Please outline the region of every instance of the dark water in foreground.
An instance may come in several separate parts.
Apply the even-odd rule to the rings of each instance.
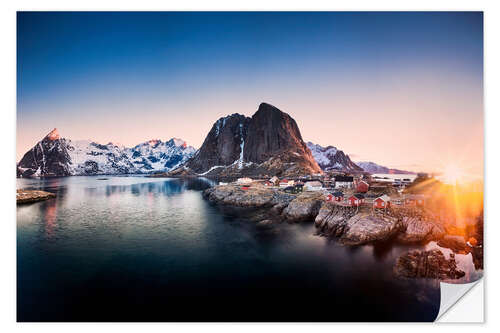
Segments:
[[[411,247],[386,245],[354,247],[345,247],[321,237],[314,236],[314,224],[281,224],[271,229],[257,228],[255,223],[222,212],[202,199],[201,190],[210,185],[208,180],[172,180],[135,177],[70,177],[46,180],[18,180],[18,188],[38,188],[57,193],[57,199],[17,207],[17,308],[19,321],[433,321],[438,313],[440,299],[438,283],[431,280],[400,281],[392,278],[392,267],[398,256]]]

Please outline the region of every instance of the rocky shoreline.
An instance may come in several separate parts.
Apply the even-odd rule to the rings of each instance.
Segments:
[[[57,196],[53,193],[39,190],[28,190],[18,189],[16,192],[16,198],[17,204],[24,204],[36,202],[51,199],[49,198],[54,198]]]
[[[445,235],[444,227],[435,222],[419,217],[414,214],[410,217],[406,216],[402,213],[375,211],[368,207],[352,207],[325,201],[323,192],[304,192],[297,194],[289,194],[282,191],[278,188],[270,188],[262,186],[253,186],[244,190],[237,185],[230,184],[206,189],[203,193],[204,198],[214,204],[234,207],[265,208],[268,214],[263,220],[294,222],[314,222],[318,234],[329,237],[339,238],[346,245],[360,245],[389,239],[395,237],[399,242],[410,243],[439,240]]]
[[[375,211],[366,206],[360,207],[352,207],[333,202],[326,202],[322,192],[304,192],[296,194],[288,194],[276,187],[254,186],[244,189],[234,184],[214,186],[203,191],[203,197],[211,203],[225,207],[255,208],[255,216],[251,219],[259,227],[271,228],[275,223],[284,222],[292,223],[309,222],[314,223],[317,235],[338,239],[343,245],[354,246],[382,242],[390,239],[400,243],[409,244],[415,243],[422,244],[435,240],[439,246],[448,248],[458,253],[465,251],[473,253],[475,267],[482,270],[482,257],[474,256],[475,252],[482,251],[482,246],[472,248],[467,246],[463,236],[451,236],[446,234],[446,227],[438,221],[420,211],[413,209],[396,209]],[[457,268],[454,253],[448,260],[438,248],[430,251],[414,250],[400,256],[394,266],[393,272],[396,277],[408,278],[460,279],[465,273]]]

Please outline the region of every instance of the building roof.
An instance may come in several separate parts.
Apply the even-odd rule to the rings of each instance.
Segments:
[[[363,199],[366,197],[362,194],[358,193],[353,195],[355,196],[353,197],[356,197],[358,199]]]
[[[391,200],[389,196],[384,194],[384,195],[378,197],[374,200],[380,199],[384,201],[385,202],[387,202]]]
[[[353,182],[354,177],[352,176],[335,176],[335,181],[342,182]]]
[[[322,184],[322,183],[318,181],[308,181],[310,182],[306,182],[305,185],[308,186],[316,187],[320,186],[321,188]]]
[[[337,197],[341,197],[345,194],[341,193],[343,192],[337,191],[331,194],[334,196]]]

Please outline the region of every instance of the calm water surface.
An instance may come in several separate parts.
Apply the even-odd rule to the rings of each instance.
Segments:
[[[221,210],[202,199],[201,191],[212,185],[209,180],[154,179],[141,177],[102,177],[73,177],[38,180],[18,179],[18,188],[44,189],[58,194],[56,199],[17,207],[17,270],[18,320],[23,321],[432,321],[438,313],[440,297],[438,283],[431,280],[395,280],[392,275],[392,266],[400,254],[414,247],[382,244],[376,246],[346,247],[322,237],[315,236],[313,223],[293,224],[284,223],[269,229],[260,228],[245,216],[235,217],[232,212]]]

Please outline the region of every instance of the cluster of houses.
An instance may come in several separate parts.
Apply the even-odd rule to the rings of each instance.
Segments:
[[[373,209],[387,209],[394,205],[399,206],[411,206],[422,207],[425,203],[425,197],[422,195],[411,194],[396,198],[391,198],[388,194],[383,194],[367,202],[366,194],[372,187],[369,182],[361,177],[348,176],[344,175],[336,175],[331,178],[324,178],[321,180],[306,180],[308,181],[288,179],[286,178],[280,179],[275,176],[267,180],[255,180],[249,177],[239,178],[236,182],[242,190],[248,190],[253,183],[257,182],[262,185],[270,187],[277,187],[288,193],[296,194],[305,191],[321,191],[325,192],[325,200],[344,205],[356,207],[371,204]],[[343,191],[350,194],[345,195]],[[374,184],[373,189],[377,185]]]

